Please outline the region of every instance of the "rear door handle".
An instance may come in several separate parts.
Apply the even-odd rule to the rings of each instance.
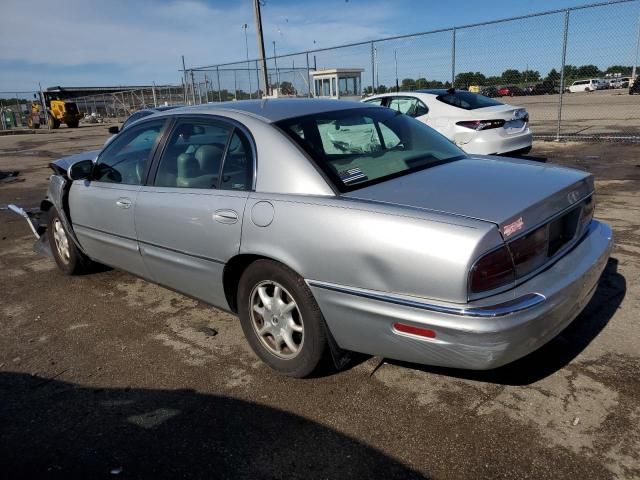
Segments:
[[[214,220],[220,223],[231,224],[235,224],[238,220],[238,213],[233,210],[217,210],[213,215]]]
[[[126,209],[130,208],[132,203],[130,199],[129,198],[121,197],[116,201],[116,205],[120,208]]]

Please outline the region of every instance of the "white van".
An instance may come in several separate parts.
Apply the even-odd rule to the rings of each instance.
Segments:
[[[580,92],[589,92],[597,90],[598,88],[602,88],[600,85],[601,83],[599,79],[590,79],[586,80],[579,80],[574,82],[569,88],[569,92],[573,93]]]

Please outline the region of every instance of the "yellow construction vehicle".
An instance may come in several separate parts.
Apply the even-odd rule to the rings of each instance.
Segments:
[[[51,99],[48,103],[48,107],[47,111],[48,115],[48,125],[50,129],[57,129],[61,123],[66,123],[69,128],[76,128],[79,126],[79,122],[82,117],[75,102]]]

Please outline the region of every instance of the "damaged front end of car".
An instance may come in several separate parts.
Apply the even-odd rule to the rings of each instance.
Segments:
[[[56,209],[65,229],[76,246],[82,251],[69,219],[68,194],[72,181],[69,176],[70,168],[84,158],[95,158],[97,152],[93,151],[62,158],[50,163],[49,167],[55,172],[50,176],[46,197],[41,201],[39,208],[23,208],[14,204],[7,205],[8,210],[24,218],[36,239],[34,246],[35,251],[46,256],[53,257],[47,235],[47,229],[49,221],[49,213],[52,208]]]

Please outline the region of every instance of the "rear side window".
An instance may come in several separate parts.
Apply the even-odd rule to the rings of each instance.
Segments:
[[[488,97],[478,94],[465,91],[459,91],[457,90],[452,93],[447,92],[447,93],[436,96],[437,100],[449,105],[467,110],[471,110],[488,107],[502,105],[502,103]]]
[[[252,189],[253,171],[252,153],[251,146],[246,136],[236,129],[231,137],[226,155],[224,161],[222,175],[220,184],[220,188],[224,190],[240,190],[247,191]]]
[[[253,159],[251,145],[245,135],[231,125],[213,121],[183,119],[178,122],[171,133],[159,163],[154,182],[154,186],[163,187],[238,190],[248,190],[252,189],[253,171]]]
[[[155,186],[164,187],[197,188],[203,189],[218,188],[219,176],[226,147],[231,130],[225,126],[198,120],[181,120],[172,131],[159,163],[154,183]]]
[[[428,113],[428,109],[424,103],[418,99],[414,97],[393,97],[389,105],[389,109],[390,108],[404,114],[406,114],[412,117],[418,117],[424,115]]]

